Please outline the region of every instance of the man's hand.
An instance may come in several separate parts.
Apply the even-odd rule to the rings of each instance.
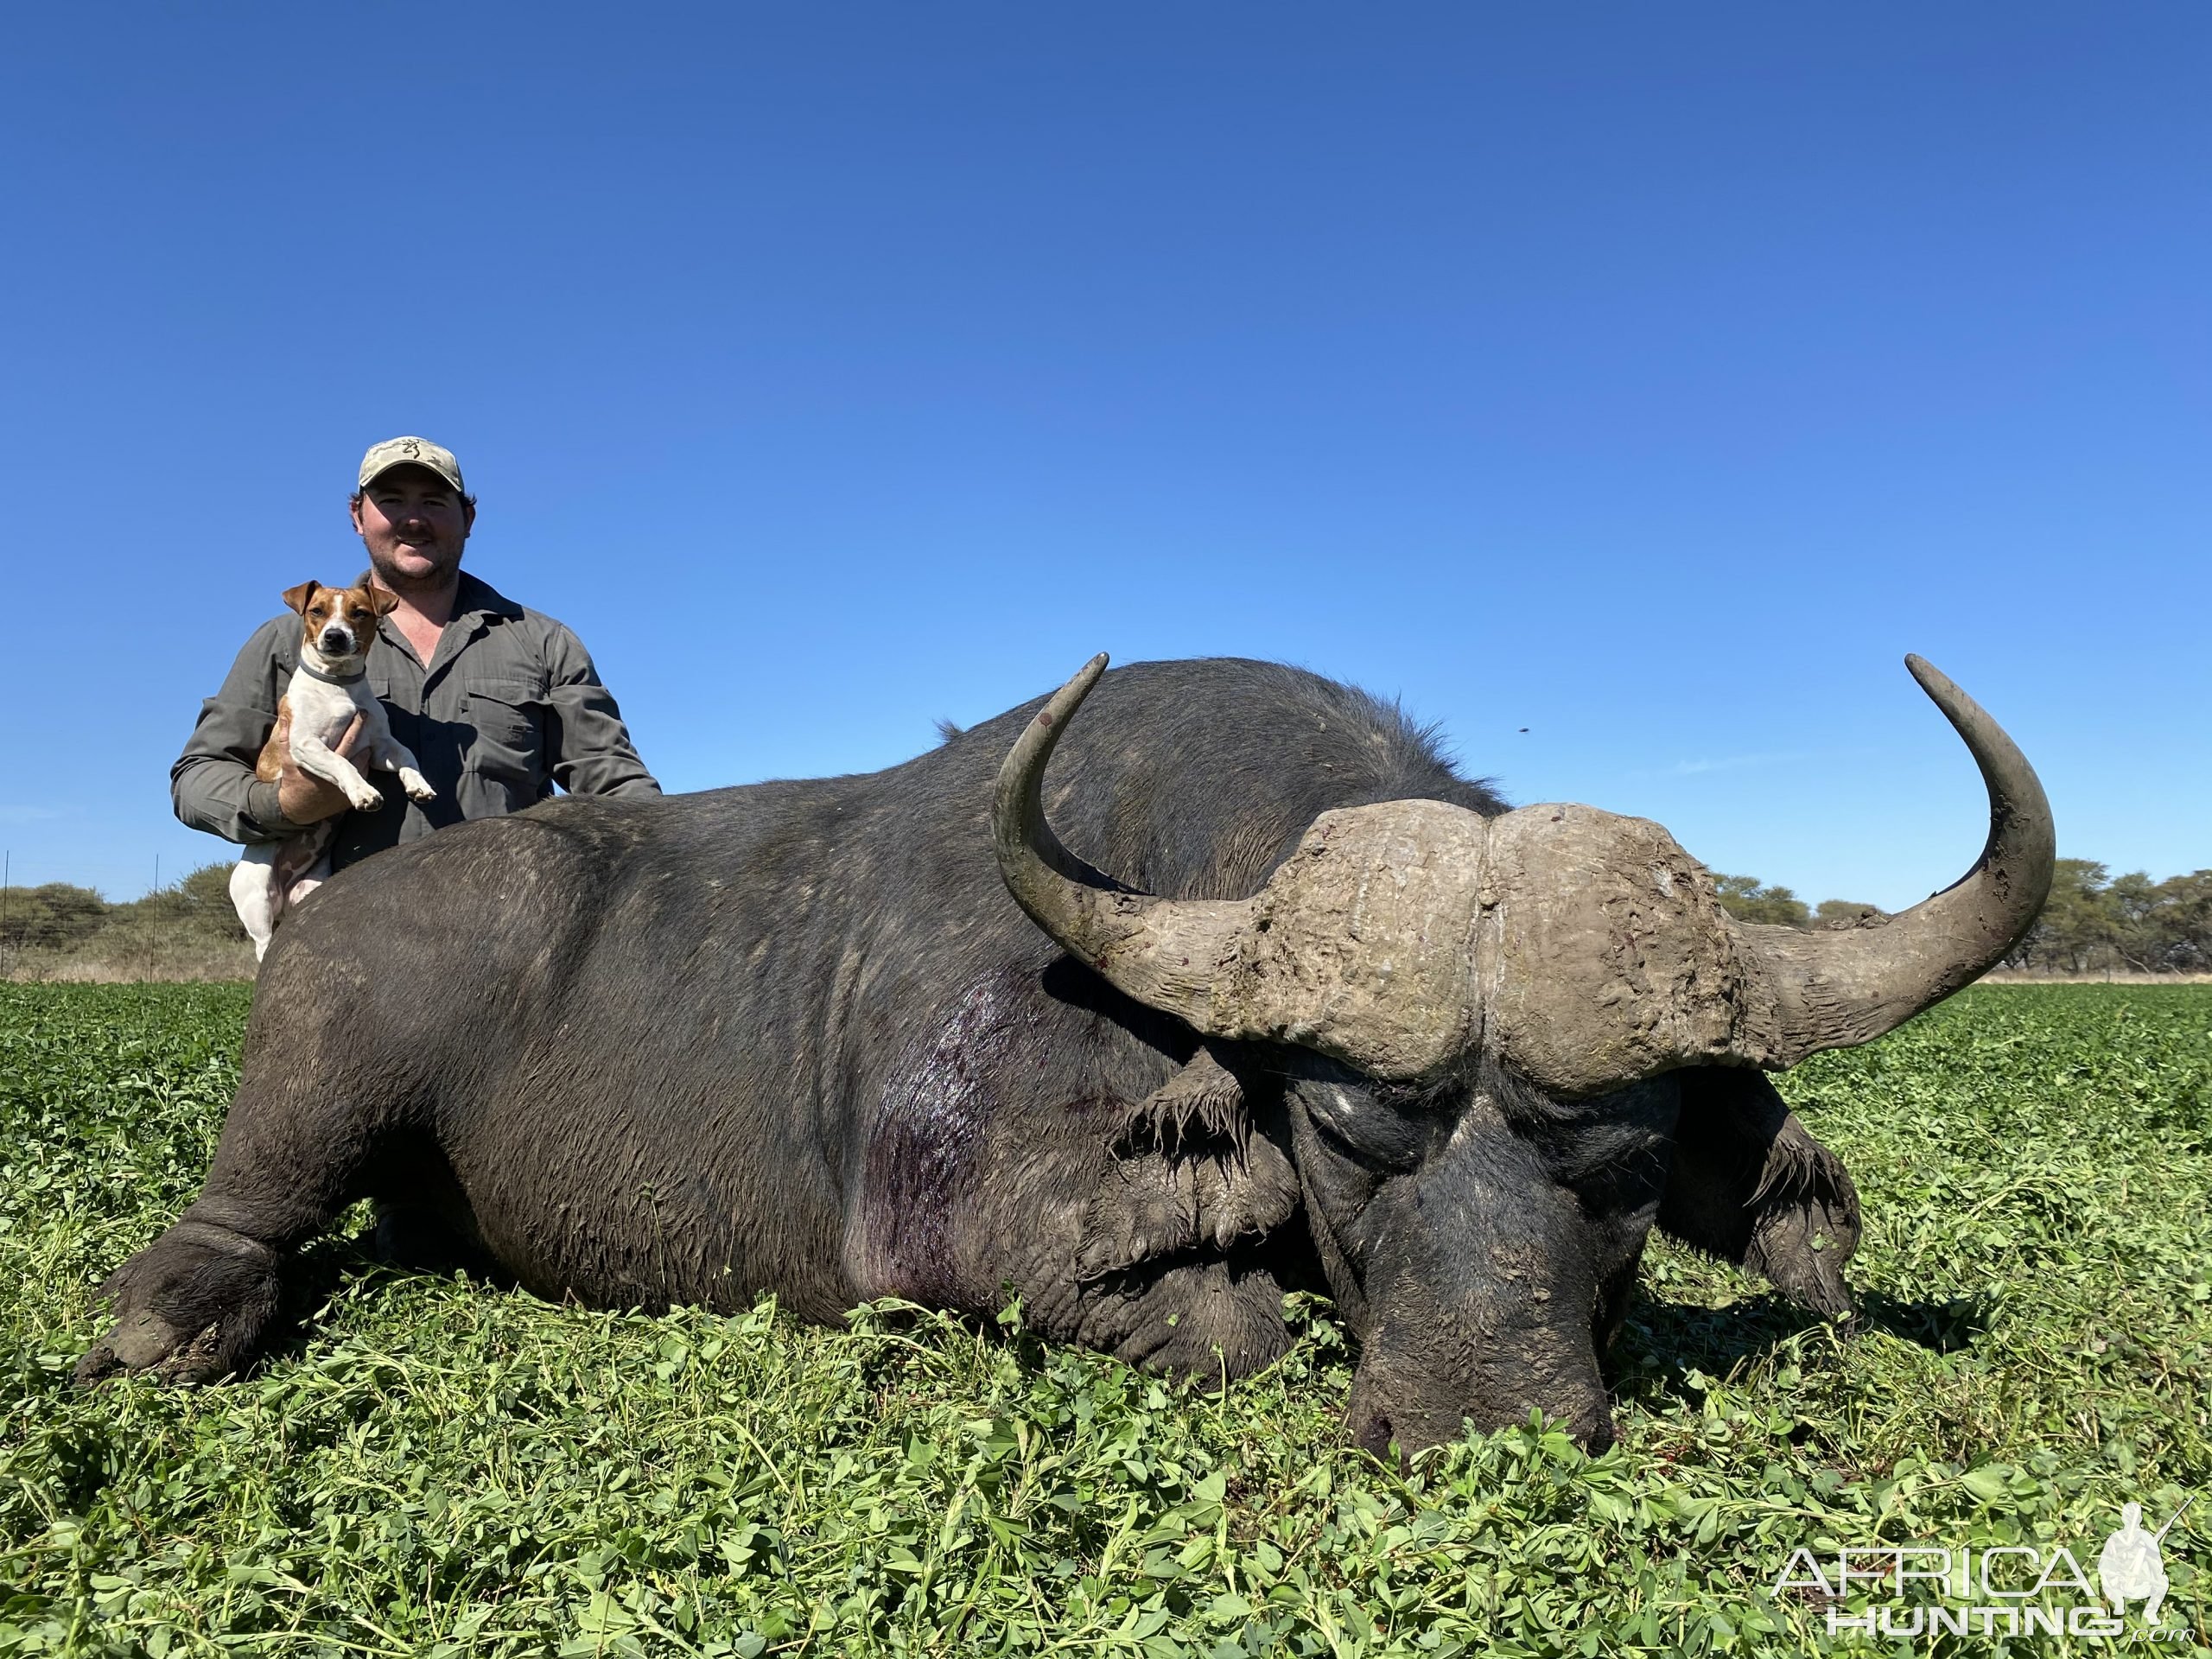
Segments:
[[[279,808],[286,822],[302,825],[319,822],[351,809],[351,804],[342,788],[296,769],[288,760],[278,784]],[[360,731],[361,718],[358,714],[334,749],[337,754],[350,759],[352,747]]]

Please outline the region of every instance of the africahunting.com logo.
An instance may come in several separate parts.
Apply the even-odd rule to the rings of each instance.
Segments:
[[[2133,1635],[2153,1640],[2185,1640],[2185,1627],[2160,1618],[2169,1585],[2162,1548],[2166,1535],[2196,1500],[2192,1497],[2154,1533],[2144,1528],[2139,1503],[2124,1503],[2120,1524],[2096,1555],[2094,1585],[2069,1548],[2019,1545],[1955,1548],[1929,1545],[1841,1548],[1825,1556],[1802,1547],[1789,1557],[1773,1592],[1824,1601],[1828,1634],[1907,1639],[1947,1635],[2117,1637]],[[1847,1611],[1844,1605],[1864,1593],[1868,1599],[1864,1611]]]

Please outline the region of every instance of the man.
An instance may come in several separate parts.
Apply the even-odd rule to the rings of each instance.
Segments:
[[[366,774],[386,795],[381,811],[354,813],[339,829],[332,847],[332,869],[454,822],[514,811],[562,789],[582,795],[658,794],[660,790],[635,751],[616,705],[577,637],[563,624],[515,603],[459,567],[477,508],[451,452],[416,436],[379,442],[365,454],[350,509],[378,585],[397,597],[368,656],[369,685],[387,708],[393,735],[412,753],[437,795],[427,804],[410,803],[388,773]],[[348,808],[337,787],[287,768],[281,784],[257,781],[254,766],[274,721],[276,705],[298,663],[300,620],[289,613],[264,625],[246,644],[171,771],[174,808],[183,823],[238,843],[275,841]]]

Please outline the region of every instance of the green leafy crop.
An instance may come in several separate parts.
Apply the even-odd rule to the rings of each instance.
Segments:
[[[238,987],[0,987],[0,1654],[1001,1654],[1242,1655],[1792,1653],[1830,1643],[1818,1593],[1773,1588],[1793,1550],[1889,1543],[2069,1545],[2087,1565],[2129,1498],[2160,1522],[2212,1479],[2212,988],[2011,988],[1970,992],[1867,1049],[1820,1057],[1783,1081],[1802,1115],[1853,1168],[1869,1228],[1854,1273],[1864,1318],[1847,1333],[1794,1311],[1736,1272],[1656,1241],[1613,1363],[1624,1444],[1592,1460],[1541,1421],[1444,1447],[1402,1479],[1338,1440],[1352,1360],[1325,1306],[1299,1301],[1296,1348],[1268,1372],[1212,1395],[1085,1355],[893,1305],[863,1310],[843,1332],[806,1329],[764,1305],[740,1316],[604,1314],[372,1265],[359,1246],[359,1215],[306,1261],[302,1328],[249,1380],[193,1392],[135,1382],[79,1394],[68,1370],[100,1327],[97,1282],[192,1198],[232,1090],[247,996]],[[2206,1652],[2212,1497],[2165,1540],[2171,1640],[2119,1643],[2136,1653]],[[1912,1651],[1994,1652],[2003,1642],[1945,1637]],[[2107,1649],[2104,1641],[2035,1638],[2012,1651]]]

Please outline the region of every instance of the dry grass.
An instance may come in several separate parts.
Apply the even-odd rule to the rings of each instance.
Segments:
[[[77,949],[64,950],[0,950],[0,979],[18,982],[81,983],[159,982],[172,983],[252,980],[257,968],[250,943],[202,939],[150,940],[104,935]]]

